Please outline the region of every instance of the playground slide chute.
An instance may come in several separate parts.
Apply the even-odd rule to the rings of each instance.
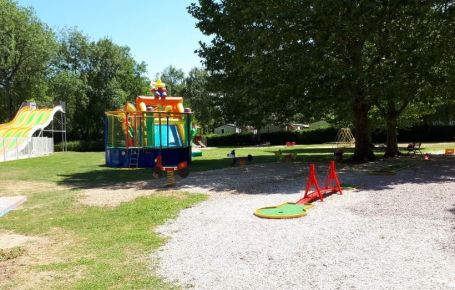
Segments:
[[[65,113],[61,106],[57,106],[51,109],[35,109],[28,106],[23,106],[17,113],[13,120],[4,124],[0,124],[0,153],[11,151],[20,151],[28,145],[28,140],[32,137],[34,133],[47,127],[52,121],[57,112]]]

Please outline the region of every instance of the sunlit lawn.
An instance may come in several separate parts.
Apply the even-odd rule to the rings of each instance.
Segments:
[[[37,236],[47,236],[60,241],[66,245],[55,253],[65,258],[58,262],[38,262],[32,265],[25,264],[23,270],[29,271],[31,275],[50,271],[54,278],[36,287],[94,289],[121,288],[161,289],[173,287],[154,275],[150,270],[149,254],[163,244],[164,240],[153,231],[156,226],[175,216],[182,209],[190,206],[206,198],[201,195],[182,194],[178,197],[158,194],[150,197],[143,197],[115,208],[88,207],[77,202],[77,196],[81,188],[103,185],[108,187],[115,184],[131,181],[151,179],[151,169],[127,170],[104,167],[104,152],[79,153],[75,152],[67,152],[45,157],[0,163],[0,196],[18,194],[15,184],[19,185],[24,181],[36,183],[36,188],[27,192],[18,192],[28,196],[28,201],[23,205],[24,210],[15,211],[0,219],[0,231],[12,231],[18,234]],[[254,163],[276,162],[275,152],[281,150],[285,153],[296,153],[300,161],[326,161],[333,158],[334,145],[298,145],[293,147],[275,146],[266,147],[220,148],[211,148],[203,149],[203,156],[195,158],[191,166],[191,171],[204,171],[231,166],[231,160],[226,155],[235,148],[237,156],[254,155]],[[445,148],[455,148],[455,143],[445,143],[427,144],[423,143],[422,152],[443,153]],[[14,277],[10,280],[0,281],[0,287],[12,288],[19,287],[26,281]],[[43,184],[53,184],[56,189],[39,188]],[[352,148],[345,148],[346,156],[352,155]],[[81,272],[79,276],[66,275],[74,272]],[[22,250],[17,250],[18,255],[22,255]],[[383,154],[378,150],[377,155]]]

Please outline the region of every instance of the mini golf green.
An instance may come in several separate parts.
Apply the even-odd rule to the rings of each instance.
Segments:
[[[309,204],[284,203],[280,205],[272,207],[266,207],[257,209],[254,214],[259,217],[273,219],[282,219],[295,218],[305,216],[309,208],[313,207],[313,205]]]

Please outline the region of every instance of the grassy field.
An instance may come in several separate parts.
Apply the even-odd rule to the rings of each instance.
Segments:
[[[6,232],[36,237],[37,249],[26,247],[15,248],[9,253],[0,254],[0,269],[7,269],[0,273],[0,289],[17,287],[34,288],[63,288],[86,289],[113,288],[140,288],[163,289],[174,287],[154,276],[150,268],[150,253],[166,242],[153,231],[155,227],[176,216],[180,210],[203,200],[205,196],[181,193],[169,195],[169,192],[140,198],[113,208],[91,207],[80,204],[76,199],[81,189],[99,186],[107,186],[133,181],[151,179],[151,169],[128,170],[108,168],[104,166],[104,154],[99,152],[95,153],[83,153],[69,152],[56,154],[47,157],[0,163],[0,196],[24,194],[29,198],[22,210],[12,212],[0,219],[0,234]],[[272,162],[276,160],[274,153],[280,149],[297,154],[300,160],[309,161],[324,161],[333,158],[333,145],[299,145],[291,148],[278,147],[258,147],[236,148],[237,156],[253,155],[255,163]],[[229,167],[231,160],[225,156],[234,148],[204,149],[202,157],[195,158],[191,168],[194,172]],[[449,144],[424,144],[422,151],[427,152],[439,153],[448,147],[455,147],[454,143]],[[346,155],[350,155],[353,149],[348,149]]]
[[[150,274],[149,252],[163,244],[164,240],[153,232],[154,227],[175,216],[180,210],[204,199],[202,195],[181,194],[174,196],[157,194],[150,197],[143,197],[115,208],[98,208],[81,205],[76,200],[78,190],[71,185],[123,182],[145,177],[145,171],[113,170],[102,166],[104,158],[102,153],[81,153],[69,152],[64,154],[58,153],[48,157],[0,163],[0,196],[22,194],[28,195],[28,199],[23,210],[12,212],[0,219],[0,231],[37,237],[43,240],[45,252],[41,253],[29,250],[12,249],[22,254],[21,258],[31,263],[20,267],[11,261],[0,261],[0,268],[4,266],[22,274],[3,278],[0,270],[0,289],[22,286],[29,288],[54,288],[95,289],[118,288],[164,289],[173,287]],[[33,262],[28,261],[30,256],[34,257]],[[29,285],[30,281],[37,284]]]

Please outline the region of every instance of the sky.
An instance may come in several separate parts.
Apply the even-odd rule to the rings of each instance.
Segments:
[[[199,47],[199,41],[208,39],[195,27],[196,21],[192,16],[188,14],[186,8],[193,1],[189,0],[19,0],[18,2],[21,6],[32,7],[40,19],[56,31],[66,28],[78,28],[93,40],[97,40],[104,37],[109,37],[117,44],[130,47],[132,55],[138,62],[144,61],[147,65],[149,78],[153,78],[157,72],[161,72],[164,68],[170,65],[183,69],[186,74],[192,67],[201,66],[200,59],[194,51]]]

